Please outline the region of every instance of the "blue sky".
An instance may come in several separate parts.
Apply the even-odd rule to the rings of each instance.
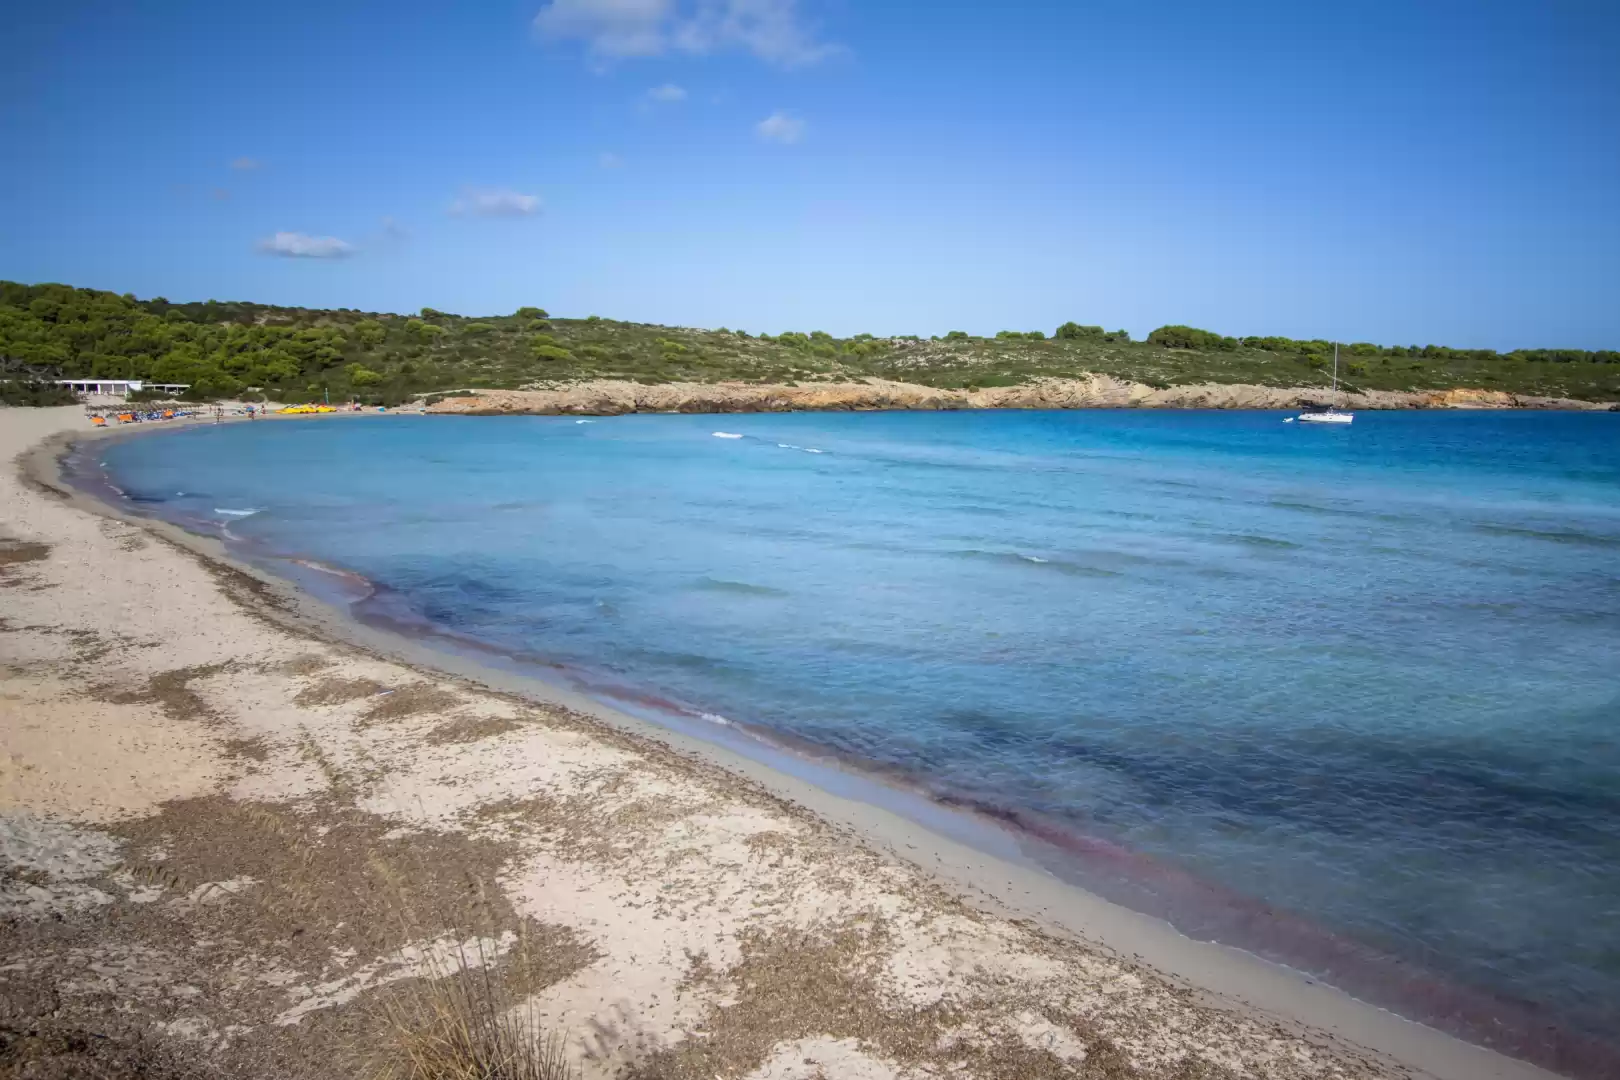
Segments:
[[[889,333],[1050,329],[1069,319],[1144,332],[1168,321],[1246,333],[1471,346],[1620,347],[1620,11],[1612,0],[1278,2],[866,3],[844,0],[550,0],[452,5],[414,2],[138,5],[65,1],[7,12],[7,63],[0,72],[0,278],[60,281],[139,294],[391,310],[509,311],[520,305],[680,325]]]

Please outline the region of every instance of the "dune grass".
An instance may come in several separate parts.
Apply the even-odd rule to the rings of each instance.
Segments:
[[[366,1080],[573,1080],[575,1074],[565,1059],[560,1038],[542,1030],[526,1000],[515,1000],[506,980],[499,975],[500,957],[492,956],[482,937],[457,946],[426,977],[399,983],[382,993],[374,1006],[381,1019],[381,1037],[363,1047]]]

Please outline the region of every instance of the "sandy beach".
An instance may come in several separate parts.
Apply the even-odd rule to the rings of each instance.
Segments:
[[[1232,949],[1190,941],[1160,923],[1097,899],[971,839],[970,819],[931,830],[905,814],[606,709],[585,699],[383,634],[228,558],[217,544],[153,522],[127,519],[55,479],[64,433],[89,435],[81,408],[0,411],[0,1050],[0,1075],[351,1077],[379,1053],[389,995],[470,956],[510,987],[584,1077],[906,1080],[925,1077],[1396,1078],[1528,1080],[1553,1074],[1418,1025]]]

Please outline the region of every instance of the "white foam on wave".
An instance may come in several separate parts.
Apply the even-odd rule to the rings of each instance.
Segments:
[[[214,508],[215,513],[233,517],[241,518],[251,516],[261,512],[263,508],[253,508],[244,510],[224,508]]]
[[[586,419],[581,419],[574,422],[579,425],[588,424],[594,423],[594,421]]]
[[[717,714],[704,712],[700,714],[700,718],[706,721],[722,726],[731,726],[731,721],[724,717]]]
[[[1049,560],[1037,556],[1027,555],[1020,555],[1019,557],[1027,561],[1034,563],[1043,564],[1048,562]]]
[[[805,452],[815,454],[821,454],[825,452],[821,449],[813,448],[803,448]]]
[[[718,431],[712,433],[713,437],[725,439],[740,439],[744,436],[739,433],[733,433]]]

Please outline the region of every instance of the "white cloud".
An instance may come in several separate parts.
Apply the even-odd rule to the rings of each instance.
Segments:
[[[599,157],[599,166],[604,169],[616,169],[622,167],[624,163],[622,158],[617,154],[610,152],[603,152]]]
[[[673,83],[668,83],[649,89],[647,93],[648,98],[656,102],[671,103],[684,101],[688,95],[685,89]]]
[[[327,259],[346,257],[355,253],[356,249],[352,244],[337,238],[328,236],[323,237],[294,232],[282,231],[260,241],[257,247],[261,252],[282,257]]]
[[[790,116],[779,110],[756,125],[756,131],[761,138],[771,141],[787,144],[797,143],[803,138],[805,127],[804,121]]]
[[[492,189],[478,189],[470,188],[464,190],[461,196],[450,205],[449,212],[453,215],[471,215],[489,217],[515,217],[532,216],[539,211],[541,203],[539,196],[502,188]]]
[[[241,171],[249,171],[261,168],[263,163],[259,160],[251,157],[242,156],[244,157],[238,157],[229,162],[229,168]]]
[[[585,40],[591,55],[601,58],[617,58],[654,56],[666,51],[667,41],[664,25],[674,16],[674,0],[552,0],[535,17],[533,26],[544,37],[556,40]]]
[[[535,31],[545,39],[583,41],[590,56],[599,65],[613,60],[661,55],[673,51],[699,55],[735,50],[745,51],[764,61],[788,68],[813,64],[843,51],[841,46],[820,41],[814,30],[800,19],[796,0],[550,0],[534,18]]]

